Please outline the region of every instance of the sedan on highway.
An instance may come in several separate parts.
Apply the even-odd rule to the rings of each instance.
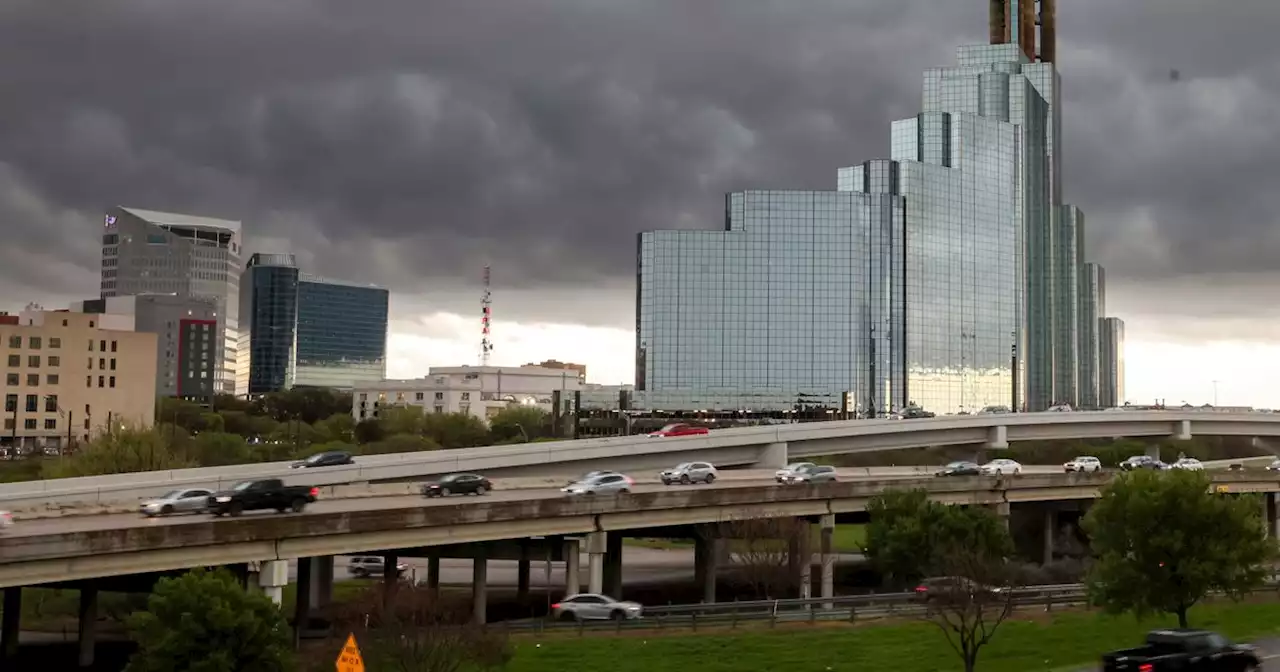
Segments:
[[[783,484],[791,484],[837,482],[837,472],[835,468],[831,466],[821,465],[811,465],[794,472],[785,477]]]
[[[609,473],[600,475],[571,484],[560,490],[570,496],[625,493],[630,493],[634,485],[634,480],[628,476],[616,473]]]
[[[351,465],[355,463],[351,454],[345,451],[327,451],[312,455],[304,460],[297,461],[290,465],[292,469]]]
[[[1275,459],[1265,468],[1269,471],[1280,471],[1280,459]]]
[[[204,512],[207,507],[208,498],[213,493],[207,489],[182,489],[168,492],[158,497],[141,502],[139,509],[141,514],[150,517],[180,513],[189,513]]]
[[[385,572],[385,561],[383,557],[373,556],[353,556],[348,563],[348,573],[357,578],[382,577]],[[402,576],[409,568],[409,564],[399,561],[396,566],[397,576]]]
[[[1141,469],[1158,470],[1164,470],[1170,467],[1158,459],[1147,455],[1136,455],[1127,459],[1120,463],[1120,468],[1125,471],[1132,471]]]
[[[1080,456],[1063,464],[1064,472],[1077,472],[1088,473],[1099,472],[1103,468],[1099,459],[1091,456]]]
[[[570,595],[557,603],[551,605],[551,616],[558,620],[615,620],[619,621],[637,619],[641,618],[643,609],[639,603],[627,601],[620,601],[605,595],[589,593]]]
[[[935,472],[935,476],[941,477],[950,476],[975,476],[983,474],[982,467],[976,463],[971,461],[953,461]]]
[[[688,462],[680,464],[673,468],[662,471],[659,476],[664,485],[670,485],[676,483],[687,485],[693,483],[703,483],[710,484],[714,482],[717,476],[716,468],[708,462]]]
[[[600,476],[619,473],[611,470],[599,470],[597,471],[590,471],[577,478],[573,479],[566,483],[566,487],[571,486],[577,483],[590,480]]]
[[[997,458],[981,466],[983,475],[1017,475],[1022,473],[1022,465],[1014,460],[1006,458]]]
[[[709,434],[709,429],[705,427],[694,426],[684,423],[676,423],[667,425],[656,431],[647,435],[652,438],[690,436]]]
[[[486,478],[477,474],[463,473],[445,475],[437,481],[424,483],[421,490],[424,497],[444,497],[456,494],[463,495],[467,494],[482,495],[493,489],[490,481]]]
[[[775,481],[778,483],[784,483],[787,478],[796,473],[802,470],[816,465],[810,462],[800,462],[789,464],[775,472]]]
[[[1204,466],[1200,460],[1193,458],[1185,457],[1178,460],[1170,466],[1172,469],[1192,471],[1204,471]]]

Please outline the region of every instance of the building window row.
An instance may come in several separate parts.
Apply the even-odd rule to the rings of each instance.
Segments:
[[[28,338],[28,349],[37,350],[43,349],[44,343],[44,338],[39,336],[32,336]],[[10,335],[8,341],[8,347],[12,349],[21,349],[23,346],[23,338],[19,335]],[[49,337],[47,346],[51,349],[57,349],[61,348],[61,339],[57,337]],[[67,326],[67,320],[63,320],[63,326]]]

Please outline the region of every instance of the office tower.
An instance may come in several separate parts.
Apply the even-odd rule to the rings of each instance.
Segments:
[[[1105,270],[1097,263],[1087,263],[1082,266],[1079,292],[1080,298],[1079,321],[1080,349],[1079,367],[1080,405],[1083,409],[1101,408],[1100,384],[1101,347],[1101,334],[1100,330],[1105,312]]]
[[[207,298],[185,297],[171,294],[141,294],[86,300],[69,305],[70,312],[130,317],[133,331],[157,334],[155,395],[159,397],[179,397],[195,401],[208,401],[219,391],[216,361],[220,342],[217,329],[217,301]]]
[[[877,413],[915,403],[935,412],[972,412],[995,404],[1033,411],[1058,403],[1079,404],[1080,333],[1080,265],[1083,261],[1084,215],[1062,200],[1060,79],[1052,61],[1053,28],[1027,43],[1002,38],[1036,22],[1022,2],[1018,14],[1003,16],[998,43],[958,48],[958,65],[925,71],[922,114],[892,123],[890,157],[839,169],[836,191],[753,191],[729,194],[723,231],[657,231],[640,234],[637,255],[637,402],[652,408],[791,408],[856,406],[861,413]],[[1042,0],[1041,14],[1054,8]]]
[[[989,27],[991,44],[1001,44],[1010,43],[1018,45],[1028,60],[1051,62],[1056,60],[1056,0],[989,0]]]
[[[241,269],[241,222],[131,208],[117,207],[106,213],[102,241],[101,298],[146,294],[170,294],[181,297],[213,300],[216,308],[217,336],[221,344],[215,351],[216,391],[234,394],[239,309],[238,300]]]
[[[237,390],[240,395],[256,395],[288,389],[294,385],[296,358],[299,272],[292,254],[256,254],[250,256],[240,282],[240,310],[242,330],[240,349],[241,357],[237,369]]]
[[[386,378],[386,356],[389,320],[389,291],[384,288],[305,274],[300,275],[298,289],[298,327],[295,386],[325,387],[351,389],[355,384],[380,381]]]
[[[146,427],[154,423],[157,335],[132,331],[131,316],[87,314],[64,311],[46,311],[33,306],[19,315],[0,314],[0,357],[8,366],[0,387],[5,404],[0,444],[21,448],[25,453],[39,448],[60,450],[64,446],[87,441],[110,428],[126,423]]]
[[[241,284],[241,311],[247,336],[241,351],[248,354],[240,363],[241,388],[251,396],[305,385],[348,389],[359,383],[385,379],[389,297],[387,289],[323,278],[300,272],[292,254],[253,254],[248,262]]]
[[[1125,330],[1124,323],[1120,318],[1108,317],[1101,320],[1101,345],[1100,406],[1107,408],[1119,406],[1125,402]]]

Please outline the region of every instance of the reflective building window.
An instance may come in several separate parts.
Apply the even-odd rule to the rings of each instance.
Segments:
[[[319,278],[303,274],[298,285],[296,376],[293,385],[349,388],[358,383],[379,381],[385,378],[388,324],[389,292],[382,288]]]

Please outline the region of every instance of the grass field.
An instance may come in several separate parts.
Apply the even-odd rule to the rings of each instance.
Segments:
[[[782,669],[804,672],[847,672],[875,670],[902,672],[935,672],[961,669],[957,658],[936,626],[926,623],[854,625],[830,624],[781,626],[773,631],[764,626],[750,630],[668,635],[654,632],[582,637],[569,634],[515,639],[516,655],[507,672],[562,672],[570,660],[573,669],[606,669],[612,672],[648,672],[669,667],[674,659],[688,661],[702,672],[773,672]],[[1072,669],[1094,663],[1107,651],[1139,645],[1147,630],[1177,624],[1170,618],[1139,621],[1130,616],[1113,617],[1087,612],[1072,612],[1055,615],[1028,616],[1006,622],[980,656],[979,667],[984,672],[1018,672]],[[1198,607],[1191,614],[1191,626],[1217,630],[1238,641],[1246,641],[1280,632],[1280,603],[1259,601],[1239,604],[1223,603]]]
[[[832,543],[835,551],[841,553],[860,553],[865,542],[865,526],[857,524],[837,525],[834,530]],[[665,550],[679,549],[692,549],[695,542],[691,539],[646,538],[625,538],[624,545]],[[819,547],[820,539],[820,527],[816,525],[813,528],[813,548],[816,552]],[[732,539],[730,545],[731,551],[733,544]]]

